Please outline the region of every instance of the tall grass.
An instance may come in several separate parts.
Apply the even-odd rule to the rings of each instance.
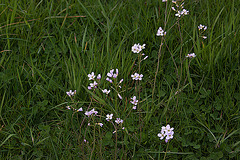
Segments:
[[[3,1],[0,5],[0,96],[0,159],[172,159],[239,159],[240,96],[239,87],[240,80],[239,33],[239,11],[240,4],[237,0],[227,1],[215,0],[211,1],[205,0],[185,1],[184,7],[189,10],[190,14],[180,20],[179,24],[173,25],[178,21],[171,9],[172,2],[165,3],[151,0],[139,1],[134,0],[124,1],[77,0],[59,1]],[[114,127],[109,123],[105,122],[105,115],[113,111],[114,101],[109,100],[101,94],[87,89],[89,82],[87,75],[92,72],[106,75],[109,70],[119,68],[119,77],[124,79],[122,96],[125,98],[117,104],[114,115],[125,117],[123,125],[126,129],[113,135]],[[146,44],[145,55],[150,56],[146,60],[141,62],[140,71],[144,76],[142,81],[136,84],[131,78],[131,74],[139,71],[138,65],[139,55],[132,52],[131,48],[135,43]],[[71,111],[66,109],[69,104],[77,108],[83,107],[85,112],[88,107],[97,109],[101,116],[92,119],[84,117],[84,113]],[[174,138],[167,143],[161,140],[156,136],[167,123],[174,127]],[[136,94],[141,102],[136,111],[130,111],[129,98]],[[204,33],[208,39],[201,39],[197,27],[200,23],[209,27]],[[167,35],[163,38],[156,36],[157,30],[161,25],[167,31]],[[72,100],[65,93],[71,89],[78,91]],[[186,55],[193,52],[198,56],[191,60],[183,60]],[[109,87],[104,78],[100,80],[102,87]],[[92,125],[100,121],[104,122],[104,126]],[[88,120],[91,125],[87,126]]]

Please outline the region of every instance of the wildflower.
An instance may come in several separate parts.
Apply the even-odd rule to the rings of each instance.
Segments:
[[[123,81],[123,80],[122,78],[119,83],[120,85]]]
[[[207,37],[206,36],[202,36],[203,39],[207,39]]]
[[[136,73],[132,75],[131,76],[133,80],[142,80],[143,75],[141,74]]]
[[[189,58],[193,58],[196,57],[195,53],[190,53],[192,54],[189,54],[185,57]]]
[[[91,86],[88,86],[88,89],[91,90],[92,89]]]
[[[138,80],[142,80],[143,75],[141,74],[139,75],[138,73]]]
[[[107,114],[106,117],[107,117],[106,120],[108,121],[112,119],[113,115],[114,114]]]
[[[89,116],[93,114],[97,115],[98,111],[95,111],[94,108],[90,111],[86,111],[85,114],[86,115],[89,117]]]
[[[132,109],[135,110],[136,110],[136,106],[133,106]]]
[[[134,44],[132,47],[132,52],[135,53],[139,53],[144,49],[145,49],[146,44],[141,45],[138,43],[139,44]]]
[[[98,73],[97,79],[101,79],[101,75],[99,74]]]
[[[113,83],[113,81],[109,78],[108,77],[105,79],[111,83]]]
[[[159,36],[165,36],[166,35],[166,31],[165,33],[164,30],[161,28],[163,27],[159,27],[159,28],[156,35]]]
[[[158,138],[159,136],[160,140],[164,139],[165,135],[164,131],[161,131],[161,133],[158,133]]]
[[[138,102],[138,99],[137,101],[136,96],[133,96],[131,99],[133,100],[129,102],[136,106]]]
[[[104,93],[109,94],[110,92],[110,90],[105,89],[101,91]]]
[[[93,80],[95,77],[94,72],[90,73],[92,74],[88,74],[89,80]]]
[[[161,139],[159,140],[161,140],[165,138],[166,136],[165,142],[167,143],[169,140],[173,138],[174,130],[173,132],[174,128],[171,128],[169,124],[165,127],[166,126],[162,126],[160,134],[159,132],[157,136]]]
[[[97,126],[98,124],[101,128],[103,125],[103,123],[97,123]]]
[[[70,106],[66,106],[67,109],[71,110]]]
[[[199,31],[200,30],[204,29],[204,32],[207,28],[207,26],[200,24],[198,27]]]
[[[118,124],[123,123],[123,120],[119,118],[116,118],[115,122]]]
[[[180,17],[181,17],[182,13],[183,12],[179,11],[175,14],[175,16]]]
[[[188,15],[189,13],[190,12],[185,9],[184,8],[181,12],[181,15]]]
[[[94,83],[90,83],[90,87],[93,88],[97,88],[97,84],[95,80]]]
[[[131,76],[133,80],[138,80],[138,75],[140,74],[136,73],[132,75]]]
[[[146,60],[148,57],[149,56],[145,56],[143,60]]]
[[[82,107],[78,109],[77,112],[82,111],[83,111],[83,108]]]
[[[74,92],[71,90],[68,92],[65,93],[70,97],[75,95],[76,93],[76,89]]]
[[[118,96],[121,100],[122,98],[120,94],[119,93]]]

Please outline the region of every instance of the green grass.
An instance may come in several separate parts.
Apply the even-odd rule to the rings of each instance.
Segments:
[[[44,1],[22,0],[20,1],[5,1],[0,4],[0,133],[0,159],[191,159],[240,159],[240,110],[240,50],[239,46],[240,42],[239,31],[240,22],[239,1],[203,0],[185,1],[184,7],[191,13],[181,19],[178,26],[176,17],[170,7],[172,3],[168,3],[166,12],[166,4],[161,1],[149,0],[108,1],[92,0]],[[105,76],[109,70],[119,68],[119,79],[124,78],[121,95],[124,100],[120,100],[112,89],[109,95],[113,100],[109,99],[99,91],[88,90],[89,81],[87,75],[92,72],[102,74],[101,88],[110,88],[110,84],[105,82]],[[141,62],[140,72],[138,64],[138,54],[132,53],[131,48],[135,43],[146,44],[145,54],[149,56],[146,60]],[[121,117],[124,121],[123,125],[125,129],[113,134],[114,129],[113,125],[105,120],[105,115],[114,113],[114,118]],[[166,124],[170,124],[174,129],[174,138],[167,143],[156,136]],[[96,109],[100,117],[84,118],[84,113],[88,107]],[[141,102],[138,106],[137,111],[131,110],[130,99],[133,95],[137,96]],[[199,38],[198,24],[204,24],[209,28],[202,34],[207,36],[206,40]],[[136,83],[130,78],[134,72],[142,73],[144,77],[141,83]],[[167,35],[162,39],[156,36],[157,29],[161,26],[167,31]],[[78,90],[72,101],[65,93],[71,89]],[[69,104],[77,109],[83,107],[84,112],[75,112],[65,109]],[[198,56],[191,60],[183,60],[186,55],[193,52]],[[103,128],[93,124],[98,122],[104,123]],[[169,16],[165,24],[165,15]],[[163,44],[159,53],[160,43]],[[84,143],[85,138],[89,143]]]

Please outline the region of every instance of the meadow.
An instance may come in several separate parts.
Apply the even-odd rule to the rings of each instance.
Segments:
[[[48,159],[52,160],[69,159],[148,159],[173,160],[177,159],[196,160],[240,159],[240,46],[240,0],[188,0],[175,2],[158,0],[42,0],[35,1],[31,0],[3,0],[0,4],[0,159],[26,160],[31,159],[39,160]]]

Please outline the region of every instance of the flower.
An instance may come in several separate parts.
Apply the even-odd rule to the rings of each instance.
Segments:
[[[131,76],[133,80],[142,80],[143,75],[141,74],[136,73],[132,75]]]
[[[97,84],[95,80],[94,83],[90,83],[90,87],[93,88],[91,87],[98,88],[96,87],[97,85]]]
[[[132,47],[132,52],[134,53],[138,53],[142,51],[142,49],[145,49],[146,44],[141,45],[138,43],[139,44],[134,44]]]
[[[116,118],[115,122],[118,124],[123,123],[123,120],[119,118]]]
[[[70,106],[66,106],[67,109],[71,110]]]
[[[89,80],[93,80],[95,77],[94,72],[90,73],[92,74],[88,74]]]
[[[136,73],[132,75],[131,76],[133,80],[138,80],[137,77],[138,77],[138,73]]]
[[[138,99],[137,101],[136,96],[133,96],[131,99],[133,100],[129,102],[136,106],[138,102]]]
[[[77,112],[82,111],[83,111],[83,108],[82,107],[78,109]]]
[[[143,75],[141,74],[139,75],[138,73],[138,80],[142,80]]]
[[[108,77],[105,79],[111,83],[114,82],[109,78]]]
[[[181,11],[179,11],[175,14],[176,15],[174,16],[181,17],[182,14]]]
[[[101,79],[101,75],[99,74],[98,73],[97,79]]]
[[[70,97],[75,95],[76,93],[76,89],[74,92],[71,90],[68,92],[65,93]]]
[[[103,123],[97,123],[97,126],[98,124],[101,128],[103,125]]]
[[[93,114],[97,115],[98,111],[95,111],[94,107],[91,111],[87,111],[86,110],[85,115],[87,115],[88,117]]]
[[[207,28],[207,26],[200,24],[198,27],[199,31],[200,30],[204,29],[204,32]]]
[[[135,110],[136,110],[136,106],[133,106],[132,109]]]
[[[188,15],[189,13],[190,12],[185,9],[184,8],[181,12],[181,15]]]
[[[161,140],[165,138],[166,137],[165,141],[166,143],[171,139],[173,138],[174,130],[173,132],[174,128],[171,128],[169,124],[168,123],[166,127],[164,126],[162,126],[160,134],[159,132],[157,136],[161,139],[159,140]]]
[[[110,92],[110,90],[105,89],[101,91],[104,93],[109,94]]]
[[[113,115],[114,114],[107,114],[106,117],[107,117],[106,120],[108,121],[112,119]]]
[[[196,57],[195,53],[190,53],[192,54],[189,54],[185,57],[189,58],[193,58]]]
[[[166,35],[166,31],[165,33],[164,30],[161,28],[163,27],[159,27],[159,28],[156,35],[159,36],[165,36]]]
[[[121,100],[122,98],[120,94],[119,93],[118,96]]]

